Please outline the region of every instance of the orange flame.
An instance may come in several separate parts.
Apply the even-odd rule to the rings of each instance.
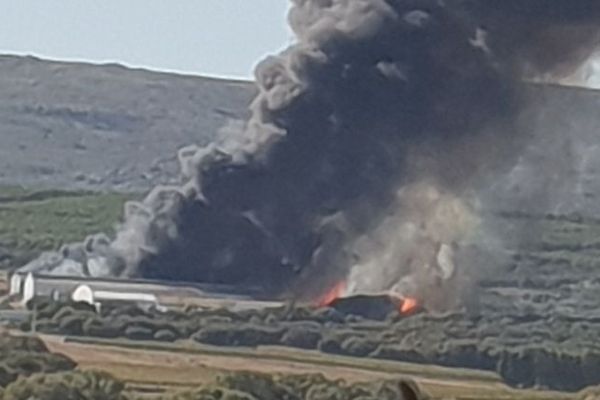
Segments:
[[[399,308],[399,312],[402,314],[409,314],[416,310],[418,306],[418,301],[414,298],[410,297],[406,297],[401,299],[401,302]]]
[[[317,302],[317,307],[326,307],[331,305],[334,301],[343,296],[346,290],[346,281],[341,281],[337,283],[322,296]]]

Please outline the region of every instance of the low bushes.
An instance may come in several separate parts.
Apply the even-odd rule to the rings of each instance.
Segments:
[[[350,384],[342,380],[332,381],[319,374],[291,375],[273,375],[245,372],[237,372],[220,376],[215,384],[192,391],[176,395],[172,400],[194,400],[198,399],[209,400],[225,399],[236,400],[392,400],[418,400],[426,398],[412,381],[384,381]]]
[[[4,387],[16,380],[21,376],[28,376],[37,373],[52,373],[71,370],[75,368],[76,364],[71,360],[64,356],[59,354],[50,353],[44,344],[40,339],[33,337],[20,336],[18,337],[5,334],[0,334],[0,387]]]
[[[83,372],[78,371],[54,374],[39,374],[24,378],[19,379],[8,385],[0,398],[3,400],[29,400],[33,399],[54,400],[125,400],[123,383],[119,382],[107,374],[87,371]]]
[[[207,344],[226,346],[246,346],[253,347],[261,345],[272,345],[279,344],[284,333],[282,329],[273,327],[259,326],[251,324],[242,324],[233,326],[227,325],[223,325],[209,326],[202,329],[195,333],[192,337],[195,341]]]
[[[316,326],[307,324],[296,324],[289,327],[281,337],[280,344],[287,346],[308,349],[316,349],[322,338],[321,330],[320,326]]]
[[[153,339],[159,341],[169,342],[173,342],[178,339],[178,334],[174,331],[169,329],[163,329],[156,331],[153,335]]]
[[[496,371],[510,384],[529,387],[540,386],[558,389],[575,390],[591,384],[600,384],[600,348],[584,350],[575,346],[567,347],[571,342],[558,342],[557,337],[565,334],[559,329],[546,328],[540,320],[516,316],[504,319],[501,325],[492,320],[472,319],[460,314],[436,315],[419,314],[408,318],[394,318],[384,322],[376,322],[354,318],[350,323],[336,310],[284,307],[235,313],[228,310],[205,310],[189,308],[183,311],[160,312],[143,310],[130,306],[118,308],[103,307],[101,312],[97,313],[82,305],[37,304],[40,316],[37,322],[37,329],[42,332],[110,338],[124,337],[133,340],[152,340],[167,342],[190,339],[198,343],[221,346],[243,346],[280,345],[308,349],[317,349],[326,353],[440,365]],[[539,340],[531,343],[522,338],[525,332],[535,332]],[[577,329],[572,330],[590,336],[590,329]],[[499,329],[506,324],[511,329]]]

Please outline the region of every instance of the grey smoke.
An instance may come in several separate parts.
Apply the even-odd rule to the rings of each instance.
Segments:
[[[272,296],[314,296],[339,280],[355,279],[356,290],[401,290],[417,293],[431,287],[453,286],[475,275],[473,261],[496,251],[497,243],[492,226],[485,221],[485,204],[481,203],[480,189],[516,164],[527,137],[518,117],[526,100],[519,90],[522,79],[542,74],[558,75],[585,60],[596,43],[599,9],[595,2],[542,1],[516,2],[397,0],[295,0],[288,19],[298,41],[289,49],[260,63],[255,72],[259,93],[251,106],[252,116],[247,122],[231,124],[219,140],[206,147],[188,146],[179,152],[183,185],[156,188],[143,201],[126,204],[124,221],[113,242],[97,241],[82,251],[68,252],[62,259],[89,265],[92,258],[96,274],[235,284],[259,287]],[[367,275],[389,278],[367,284]],[[567,31],[558,44],[547,39]],[[462,215],[465,224],[456,222],[456,215]]]

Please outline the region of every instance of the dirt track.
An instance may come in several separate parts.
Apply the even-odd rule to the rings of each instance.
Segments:
[[[383,369],[378,371],[360,365],[360,359],[354,359],[355,364],[341,365],[318,363],[312,353],[304,360],[297,358],[302,352],[295,351],[284,351],[276,355],[270,351],[256,351],[256,357],[230,354],[225,349],[222,354],[194,352],[187,353],[162,350],[142,350],[127,348],[123,343],[114,345],[65,342],[60,337],[44,336],[43,338],[51,351],[64,354],[76,361],[80,368],[102,370],[109,372],[121,379],[136,384],[187,387],[212,381],[217,374],[224,371],[241,371],[248,370],[269,373],[286,373],[290,374],[321,373],[331,379],[343,379],[349,381],[364,381],[405,377],[413,378],[436,399],[450,395],[460,399],[572,399],[573,396],[539,392],[518,392],[510,389],[501,383],[489,380],[476,382],[469,376],[463,379],[433,378],[424,366],[424,376],[403,374],[399,369],[398,373]],[[285,359],[286,355],[294,359]]]

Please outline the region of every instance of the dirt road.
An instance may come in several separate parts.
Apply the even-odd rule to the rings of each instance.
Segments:
[[[434,398],[485,399],[574,399],[571,395],[545,392],[511,390],[490,374],[466,371],[461,377],[453,371],[453,376],[448,375],[447,369],[437,367],[419,366],[383,361],[377,361],[325,355],[294,350],[267,348],[263,349],[219,350],[188,349],[182,346],[175,351],[159,348],[143,349],[128,347],[126,342],[120,341],[101,343],[82,343],[66,341],[61,337],[42,336],[51,351],[64,354],[76,361],[80,368],[107,371],[125,381],[140,385],[155,385],[169,387],[189,387],[212,381],[220,373],[227,371],[250,371],[291,374],[321,373],[331,379],[343,379],[349,381],[366,381],[382,379],[412,378],[428,393]]]

